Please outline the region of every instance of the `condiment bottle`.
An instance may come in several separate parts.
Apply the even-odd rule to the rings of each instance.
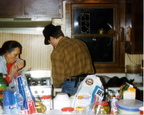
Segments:
[[[94,113],[97,114],[109,114],[110,112],[110,108],[108,102],[104,101],[99,101],[95,103],[95,109]]]
[[[108,89],[105,89],[104,97],[104,101],[109,102],[109,100]]]
[[[113,97],[111,100],[110,107],[111,105],[111,110],[110,114],[118,114],[117,104],[116,104],[118,100],[116,97]]]
[[[47,110],[46,112],[49,112],[47,111],[51,110],[52,106],[52,97],[48,95],[49,96],[42,96],[41,99],[42,103],[44,104]]]

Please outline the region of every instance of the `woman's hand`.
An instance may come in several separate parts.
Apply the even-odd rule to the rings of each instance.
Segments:
[[[16,61],[15,63],[11,68],[9,76],[9,77],[13,78],[11,77],[18,77],[16,76],[20,73],[18,71],[24,67],[25,66],[25,62],[22,60],[18,60],[20,61]]]
[[[15,65],[17,65],[19,71],[21,69],[25,66],[25,62],[22,60],[20,60],[16,62]]]
[[[10,72],[11,73],[7,76],[11,77],[11,78],[16,76],[18,72],[19,68],[17,64],[16,66],[15,64],[11,67]]]

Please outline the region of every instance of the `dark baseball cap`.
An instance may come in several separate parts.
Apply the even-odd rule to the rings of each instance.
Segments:
[[[52,34],[60,30],[61,30],[61,26],[55,26],[52,24],[50,24],[46,26],[43,31],[43,34],[45,38],[44,43],[45,45],[49,45],[48,39],[49,40],[50,40],[50,36],[52,36]]]

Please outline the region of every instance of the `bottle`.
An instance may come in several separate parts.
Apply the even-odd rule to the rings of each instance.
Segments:
[[[116,104],[118,100],[116,97],[113,97],[111,100],[110,104],[111,110],[110,114],[114,114],[112,115],[117,114],[118,114],[118,111],[117,104]]]
[[[46,113],[52,109],[52,96],[48,95],[49,96],[42,96],[41,98],[41,102],[45,105],[47,110],[46,109]]]
[[[115,96],[119,101],[120,97],[120,94],[118,90],[115,92]]]
[[[105,89],[104,97],[104,101],[109,102],[108,89]]]
[[[94,114],[109,114],[110,112],[110,108],[108,102],[104,101],[99,101],[95,103],[95,107]]]
[[[4,81],[3,75],[4,74],[0,73],[0,101],[3,101],[3,92],[5,89],[7,85],[5,79]]]

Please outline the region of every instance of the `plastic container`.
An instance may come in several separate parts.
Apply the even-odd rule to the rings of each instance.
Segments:
[[[110,100],[110,104],[111,112],[109,113],[113,114],[117,114],[118,113],[117,108],[117,103],[118,99],[115,97],[114,97]]]
[[[52,96],[48,95],[49,96],[42,96],[41,99],[42,103],[45,105],[47,110],[46,109],[46,113],[50,110],[52,109]]]
[[[132,115],[136,114],[139,114],[139,109],[143,104],[143,102],[139,100],[131,99],[121,99],[123,100],[119,100],[117,103],[118,109],[118,114],[134,114]]]
[[[67,93],[58,93],[54,99],[53,101],[54,103],[54,110],[60,110],[65,107],[70,107],[71,103],[69,102],[71,102],[69,97]]]

